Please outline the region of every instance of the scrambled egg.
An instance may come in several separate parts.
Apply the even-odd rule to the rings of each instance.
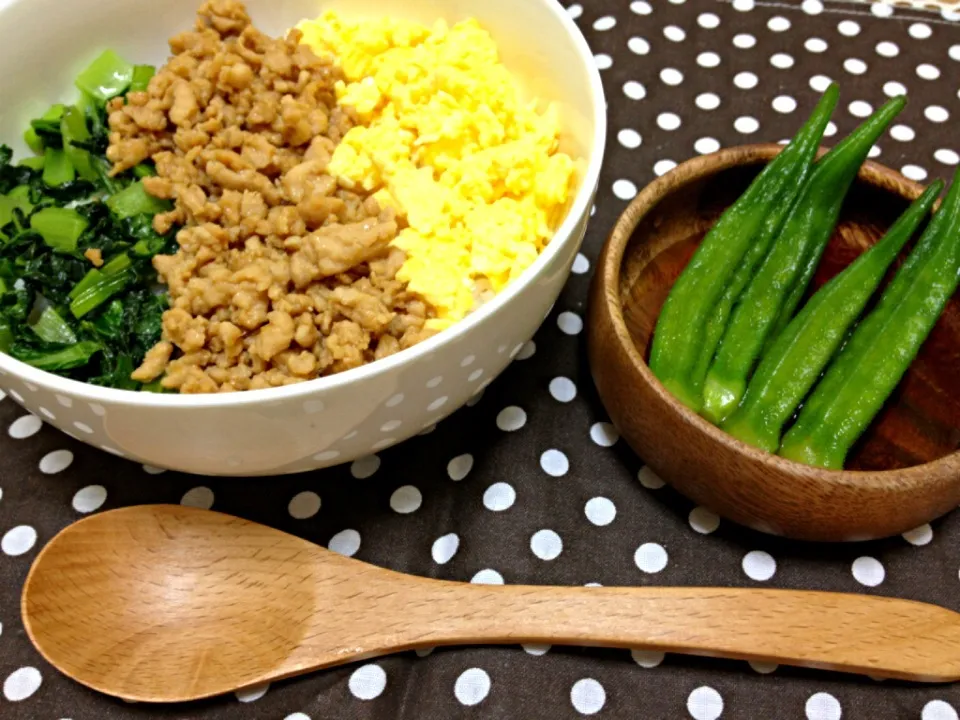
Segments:
[[[329,11],[317,20],[300,23],[304,41],[317,52],[335,54],[348,81],[337,85],[338,103],[354,107],[362,123],[348,132],[334,153],[328,170],[344,185],[374,192],[380,203],[394,206],[407,223],[394,242],[408,256],[397,277],[434,306],[438,316],[427,324],[437,331],[459,320],[514,279],[534,261],[561,220],[574,183],[574,163],[568,155],[558,152],[559,121],[555,109],[539,112],[536,101],[525,102],[515,80],[499,60],[497,47],[490,35],[472,18],[449,27],[443,20],[430,27],[404,20],[386,18],[351,21]]]

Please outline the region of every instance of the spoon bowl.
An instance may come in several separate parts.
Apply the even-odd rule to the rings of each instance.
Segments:
[[[650,649],[824,668],[918,681],[960,680],[960,614],[934,605],[882,597],[802,591],[716,588],[486,586],[413,577],[352,560],[285,533],[225,514],[179,506],[151,505],[112,510],[83,519],[62,531],[40,552],[29,573],[22,596],[22,618],[31,641],[52,665],[87,687],[131,701],[176,702],[204,698],[322,668],[409,649],[439,645],[545,643]]]

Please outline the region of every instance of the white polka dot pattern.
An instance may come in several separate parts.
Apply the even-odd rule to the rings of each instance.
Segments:
[[[68,450],[56,450],[42,457],[39,463],[39,469],[45,474],[55,474],[64,471],[72,464],[74,457],[73,453]]]
[[[640,146],[642,141],[641,135],[636,131],[632,129],[624,129],[619,131],[617,137],[620,144],[624,147],[630,149],[634,149]]]
[[[942,700],[936,699],[928,702],[924,705],[921,714],[921,720],[958,720],[958,713],[950,704]]]
[[[303,491],[294,496],[290,501],[288,505],[288,511],[291,517],[300,520],[307,519],[317,514],[321,507],[321,499],[319,495],[311,491]]]
[[[181,505],[203,509],[210,509],[214,502],[214,493],[210,488],[203,486],[198,486],[187,491],[182,497],[180,501]]]
[[[37,417],[33,415],[27,415],[19,418],[12,423],[8,429],[8,433],[11,438],[20,440],[28,438],[37,433],[42,428],[42,421]]]
[[[921,546],[929,544],[933,539],[933,532],[930,524],[924,524],[912,530],[903,533],[902,537],[911,544],[917,546]]]
[[[657,476],[653,470],[648,467],[643,467],[638,473],[638,481],[645,487],[653,490],[662,488],[665,484],[664,481]]]
[[[623,85],[623,93],[629,98],[633,100],[642,100],[646,95],[645,87],[641,84],[635,81],[629,81]]]
[[[563,548],[563,544],[559,535],[551,529],[542,529],[533,534],[530,541],[530,546],[533,553],[542,560],[555,560],[561,553]]]
[[[853,37],[857,35],[861,32],[861,26],[855,20],[843,20],[837,25],[837,29],[840,34],[849,37]]]
[[[714,689],[708,686],[704,686],[696,689],[691,692],[687,700],[687,709],[690,717],[696,720],[717,720],[722,715],[724,706],[723,700],[719,693]]]
[[[955,83],[960,44],[956,13],[906,9],[882,2],[859,6],[827,0],[779,2],[683,0],[656,1],[564,3],[586,37],[605,84],[611,112],[607,162],[585,244],[551,269],[559,275],[571,265],[571,281],[537,333],[504,330],[485,348],[463,346],[442,368],[425,361],[411,382],[371,388],[369,415],[343,417],[343,427],[295,448],[291,472],[343,462],[325,474],[277,477],[251,502],[244,483],[163,471],[165,457],[142,457],[107,431],[119,421],[116,405],[63,396],[5,377],[4,452],[23,462],[27,478],[0,477],[0,543],[7,566],[23,571],[52,533],[73,519],[132,502],[169,502],[241,512],[326,544],[332,551],[425,575],[488,584],[537,582],[593,586],[715,583],[762,587],[799,586],[820,569],[827,589],[904,595],[911,584],[941,583],[946,593],[960,582],[960,560],[952,548],[952,515],[840,558],[799,553],[789,541],[770,541],[681,498],[625,446],[594,400],[589,371],[580,357],[586,341],[586,293],[603,237],[621,210],[645,185],[691,155],[713,153],[723,146],[788,138],[830,80],[840,81],[844,94],[825,135],[833,145],[889,96],[909,92],[911,103],[870,154],[922,183],[949,176],[960,162],[960,147],[950,132],[960,108]],[[648,649],[633,650],[629,693],[587,651],[575,653],[527,643],[522,651],[428,648],[302,680],[327,683],[297,701],[282,687],[257,686],[225,699],[255,704],[254,715],[299,720],[358,713],[380,718],[418,695],[420,678],[440,679],[435,696],[420,707],[425,720],[468,713],[497,716],[533,687],[550,687],[539,702],[556,717],[618,715],[639,697],[651,703],[650,717],[725,718],[757,706],[756,714],[777,718],[763,689],[779,681],[792,717],[822,720],[860,716],[867,709],[868,685],[855,692],[763,662],[707,663]],[[68,688],[17,658],[5,671],[2,701],[30,706]],[[957,695],[948,687],[914,688],[904,711],[921,720],[957,720]],[[39,489],[60,515],[53,524],[25,511],[24,488]],[[300,401],[308,423],[322,422],[332,403],[315,398]],[[53,429],[61,425],[75,438],[131,457],[129,463],[92,450]],[[98,716],[80,705],[50,717]],[[20,642],[8,622],[4,653]],[[425,435],[390,451],[386,447],[420,431]],[[903,689],[885,684],[895,706]],[[242,458],[231,458],[231,471],[245,472]],[[468,396],[467,409],[443,421]],[[570,664],[557,683],[556,663]],[[419,665],[415,681],[408,663]]]
[[[506,432],[513,432],[522,428],[526,423],[527,417],[523,409],[516,406],[510,406],[505,408],[497,415],[496,422],[498,428]]]
[[[582,715],[594,715],[602,710],[606,701],[606,694],[602,685],[596,680],[592,678],[585,678],[575,682],[570,691],[570,701],[576,711]]]
[[[540,456],[540,465],[544,472],[553,477],[561,477],[567,473],[569,469],[569,459],[562,451],[555,449],[548,449]]]
[[[632,37],[628,42],[628,49],[632,52],[639,55],[645,55],[649,53],[650,49],[649,42],[643,38],[639,37]]]
[[[882,41],[876,45],[876,51],[878,54],[888,58],[895,57],[899,54],[899,48],[895,43],[887,41]]]
[[[235,692],[235,696],[237,700],[243,703],[252,703],[262,698],[267,692],[270,686],[270,683],[262,683],[240,691]]]
[[[39,689],[42,682],[42,676],[38,669],[33,667],[23,667],[14,671],[5,678],[3,685],[3,694],[5,699],[10,702],[21,702],[31,697]]]
[[[668,560],[668,556],[666,551],[661,544],[653,543],[645,543],[636,549],[634,556],[634,561],[638,568],[645,573],[652,574],[660,572],[667,566]]]
[[[838,700],[831,694],[824,692],[820,692],[811,696],[807,701],[805,705],[805,713],[807,720],[840,720],[842,713],[842,709]]]
[[[583,330],[583,321],[581,317],[574,312],[564,311],[558,316],[557,325],[562,332],[568,335],[577,335]]]
[[[450,479],[458,482],[464,479],[470,472],[473,466],[474,460],[472,455],[468,454],[464,454],[453,458],[449,462],[447,466],[447,474]]]
[[[501,512],[507,510],[512,507],[516,499],[516,493],[513,487],[509,483],[503,482],[498,482],[488,487],[483,496],[483,504],[489,510],[496,512]]]
[[[485,569],[478,572],[471,578],[470,582],[475,584],[498,585],[504,585],[504,578],[496,570],[490,569]]]
[[[394,491],[390,498],[390,507],[396,512],[400,514],[409,514],[417,511],[420,507],[423,500],[422,495],[419,489],[411,485],[407,485],[401,487]]]
[[[459,675],[454,686],[454,693],[458,701],[465,706],[472,706],[480,704],[489,694],[491,687],[491,680],[489,675],[483,670],[479,668],[470,668]]]
[[[764,551],[751,551],[745,555],[742,561],[742,567],[745,574],[753,580],[762,582],[771,579],[776,571],[776,562],[770,554]]]
[[[733,81],[736,86],[741,89],[751,89],[757,86],[759,79],[755,73],[747,71],[743,71],[734,76]]]
[[[688,519],[690,527],[696,532],[702,534],[709,534],[714,532],[720,525],[720,519],[717,514],[703,507],[698,506],[691,510]]]
[[[351,529],[346,529],[333,536],[328,543],[328,549],[339,554],[351,557],[359,551],[361,544],[361,537],[358,531]]]
[[[365,479],[371,477],[379,469],[380,463],[380,459],[376,454],[358,459],[352,463],[350,471],[353,476],[358,479]]]
[[[666,68],[660,72],[660,78],[664,84],[672,86],[680,85],[684,79],[683,73],[674,68]]]
[[[459,547],[459,536],[452,532],[437,539],[433,544],[431,550],[431,555],[435,563],[443,565],[450,561],[456,553]]]
[[[856,581],[865,586],[870,587],[875,587],[881,584],[885,578],[885,570],[882,564],[877,559],[867,556],[857,558],[853,563],[851,570]]]
[[[631,200],[637,193],[637,188],[635,184],[629,180],[625,179],[618,179],[613,184],[613,192],[615,196],[622,200]]]
[[[616,506],[610,499],[603,497],[596,497],[587,501],[584,510],[586,517],[592,524],[600,527],[610,525],[614,520],[616,516]]]
[[[356,699],[368,701],[379,697],[387,686],[387,677],[385,672],[378,664],[367,664],[356,669],[350,676],[348,684],[351,693]]]
[[[698,108],[702,110],[714,110],[720,106],[720,99],[716,94],[710,93],[702,93],[696,97],[695,102]]]
[[[664,652],[645,650],[631,650],[631,656],[634,662],[641,667],[648,669],[656,667],[662,663],[665,657]]]
[[[714,138],[708,137],[704,137],[697,140],[694,145],[694,149],[701,154],[707,154],[715,152],[720,149],[720,143]]]
[[[28,525],[19,525],[7,531],[0,540],[0,548],[7,556],[17,556],[22,555],[30,551],[36,543],[37,537],[37,533],[35,529]]]
[[[73,508],[79,513],[87,514],[96,510],[101,507],[106,500],[107,496],[107,491],[105,487],[101,485],[92,485],[80,489],[74,495],[72,501]]]
[[[590,429],[590,438],[598,445],[605,447],[611,447],[619,440],[619,434],[613,425],[607,422],[599,422],[592,425]]]

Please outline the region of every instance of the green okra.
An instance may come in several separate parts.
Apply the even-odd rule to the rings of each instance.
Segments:
[[[789,459],[831,469],[842,469],[849,450],[872,421],[909,367],[960,282],[960,174],[958,170],[946,197],[912,252],[882,295],[874,310],[861,322],[804,405],[795,424],[785,435],[779,454]]]
[[[740,264],[734,273],[707,322],[703,341],[693,375],[695,385],[702,389],[708,371],[727,326],[733,307],[752,277],[757,267],[764,258],[783,224],[791,207],[813,168],[813,163],[808,163],[803,166],[803,173],[798,178],[792,193],[787,193],[780,204],[769,213],[752,245],[746,252]]]
[[[738,439],[773,453],[779,448],[782,429],[814,385],[881,283],[888,269],[929,212],[943,188],[943,181],[937,181],[931,185],[901,216],[878,243],[858,257],[854,262],[820,289],[776,339],[764,355],[753,376],[740,406],[723,424],[723,428]]]
[[[786,301],[805,274],[804,270],[813,256],[818,262],[836,224],[845,196],[870,148],[907,102],[902,96],[890,100],[818,162],[788,215],[775,242],[741,296],[733,312],[704,382],[702,415],[716,424],[721,423],[740,403],[749,379],[765,345],[771,336]]]
[[[651,349],[650,368],[674,396],[693,409],[700,409],[702,376],[698,380],[696,376],[707,324],[741,262],[761,231],[769,215],[796,193],[800,179],[806,176],[838,98],[837,85],[831,85],[820,100],[813,113],[788,146],[769,163],[734,204],[730,206],[704,238],[693,257],[675,283],[659,315]]]

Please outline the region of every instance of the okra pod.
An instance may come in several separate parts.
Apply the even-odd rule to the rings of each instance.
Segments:
[[[960,282],[960,174],[959,170],[944,201],[914,249],[881,297],[875,309],[862,321],[805,404],[795,424],[785,435],[780,450],[782,456],[812,465],[833,469],[842,469],[849,450],[874,418],[909,367]]]
[[[858,257],[854,262],[820,289],[787,326],[764,355],[749,384],[742,403],[722,426],[727,432],[745,442],[773,453],[779,448],[782,429],[813,386],[882,281],[888,269],[929,212],[944,185],[940,180],[931,185],[901,216],[878,243]]]
[[[724,213],[704,238],[694,255],[675,283],[660,313],[653,338],[650,362],[651,370],[672,394],[689,407],[699,409],[701,402],[702,377],[695,378],[696,365],[701,354],[707,323],[737,270],[771,212],[781,207],[787,197],[792,197],[813,160],[821,138],[838,98],[837,85],[830,85],[810,117],[788,146],[768,164],[740,197]]]
[[[702,415],[718,425],[737,407],[745,392],[748,380],[772,332],[787,298],[802,277],[804,267],[812,256],[819,258],[834,229],[846,194],[870,148],[907,102],[902,96],[890,100],[818,162],[783,224],[780,234],[742,295],[734,310],[704,382]]]
[[[807,163],[804,167],[793,192],[786,195],[782,203],[768,214],[757,237],[744,256],[708,320],[698,360],[693,373],[694,386],[702,389],[705,378],[727,326],[733,307],[752,277],[757,267],[767,254],[773,240],[782,226],[791,207],[813,167],[813,163]]]

